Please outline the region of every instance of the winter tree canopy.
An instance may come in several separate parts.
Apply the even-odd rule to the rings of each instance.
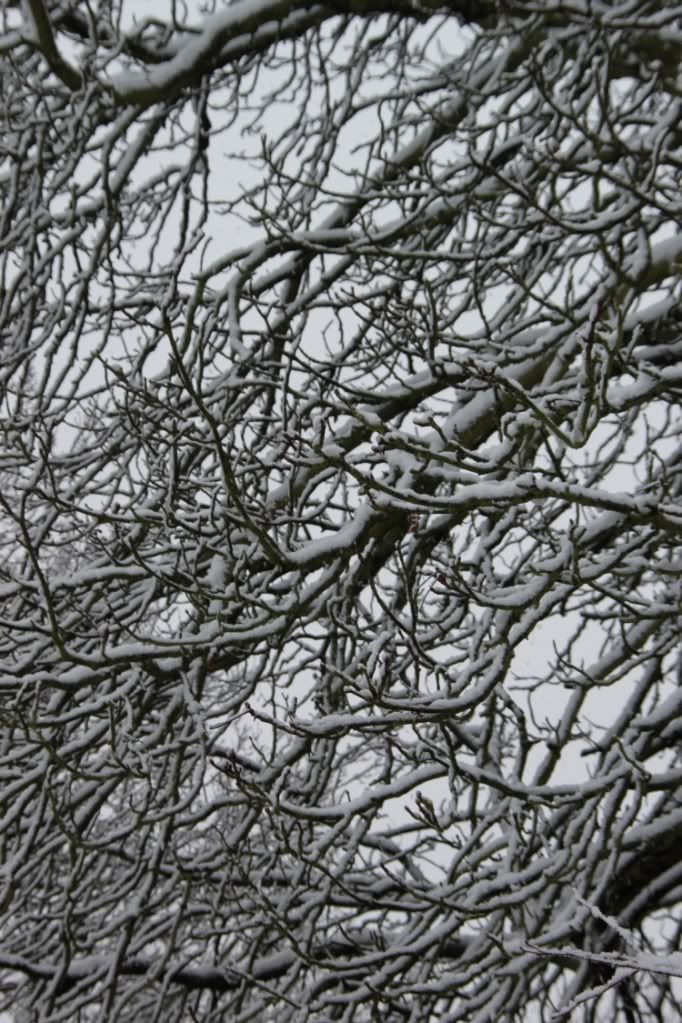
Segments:
[[[679,1019],[682,882],[682,311],[682,5],[638,0],[337,0],[333,2],[134,0],[1,0],[0,54],[0,1018],[5,1023],[214,1023],[662,1021]]]

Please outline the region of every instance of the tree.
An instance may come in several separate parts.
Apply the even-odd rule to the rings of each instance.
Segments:
[[[2,37],[0,316],[2,389],[0,651],[1,1007],[13,1021],[508,1021],[678,1019],[682,885],[680,388],[682,384],[680,49],[682,8],[670,2],[490,0],[304,3],[244,0],[204,8],[155,3],[148,18],[134,4],[4,0]]]

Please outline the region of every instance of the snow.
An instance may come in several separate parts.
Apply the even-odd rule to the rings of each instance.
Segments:
[[[656,729],[675,718],[682,713],[682,690],[677,690],[657,708],[646,715],[638,718],[633,721],[633,726],[648,730]]]
[[[21,0],[21,7],[24,23],[20,36],[34,46],[39,46],[40,42],[40,35],[29,0]]]
[[[380,429],[384,426],[382,419],[372,411],[361,406],[358,410],[358,416],[365,422],[368,427],[375,429]]]
[[[359,507],[354,514],[352,519],[343,526],[336,532],[306,544],[303,548],[287,553],[287,560],[292,564],[298,566],[309,565],[319,560],[323,560],[332,555],[344,552],[351,548],[363,538],[367,528],[375,518],[377,514],[368,503]]]
[[[239,1],[221,9],[205,18],[201,30],[186,41],[173,58],[155,67],[142,72],[125,71],[112,74],[107,83],[114,91],[121,102],[133,102],[145,98],[162,99],[164,94],[173,90],[182,79],[201,68],[205,69],[226,44],[242,36],[254,33],[264,26],[276,29],[276,23],[282,21],[291,11],[291,4],[285,0],[237,0]]]
[[[322,455],[327,458],[332,459],[343,458],[346,453],[345,449],[341,446],[335,443],[325,444],[322,450]]]
[[[226,576],[225,563],[223,556],[216,553],[211,559],[206,575],[206,580],[207,585],[214,589],[219,590],[224,589]]]
[[[411,791],[419,785],[447,775],[447,768],[440,764],[428,764],[397,778],[389,784],[378,784],[369,788],[361,795],[335,806],[321,807],[301,806],[284,798],[278,800],[279,805],[288,812],[303,819],[331,820],[352,817],[369,809],[373,806],[379,806],[389,799],[394,799]]]

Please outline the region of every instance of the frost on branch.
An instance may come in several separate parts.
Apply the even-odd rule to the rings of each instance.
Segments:
[[[682,796],[680,664],[682,316],[680,312],[680,11],[670,3],[287,3],[271,0],[196,5],[74,4],[29,0],[0,8],[0,1008],[13,1021],[356,1021],[674,1021],[679,1015]]]

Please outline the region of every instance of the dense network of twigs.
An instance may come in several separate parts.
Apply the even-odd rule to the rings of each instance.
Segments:
[[[315,2],[216,0],[211,8],[154,0],[149,18],[133,0],[1,0],[0,40],[0,1018],[19,1023],[214,1023],[662,1021],[679,1019],[682,879],[682,494],[680,269],[682,265],[682,6],[657,0]]]

